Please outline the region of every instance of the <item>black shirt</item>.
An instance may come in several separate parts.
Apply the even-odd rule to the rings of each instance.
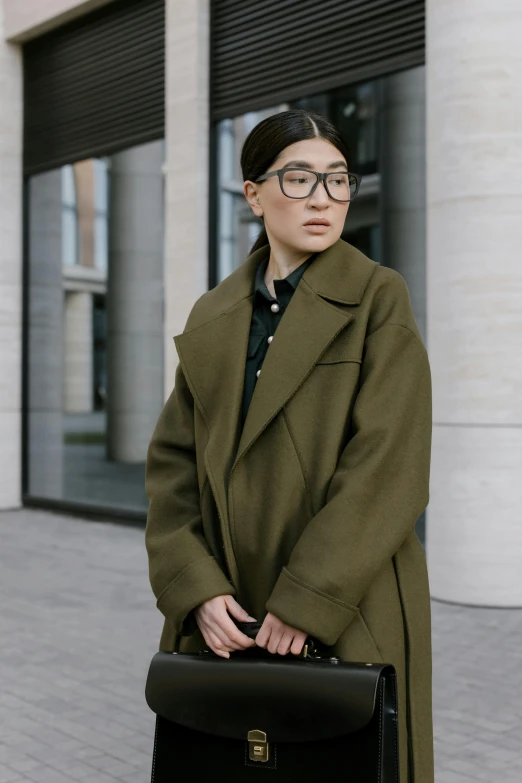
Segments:
[[[274,279],[273,283],[276,297],[272,296],[264,281],[264,277],[269,260],[269,256],[262,260],[257,269],[254,284],[253,312],[250,329],[245,374],[243,398],[242,419],[244,424],[258,376],[268,349],[278,325],[305,270],[318,254],[314,254],[300,265],[289,275],[283,279]]]

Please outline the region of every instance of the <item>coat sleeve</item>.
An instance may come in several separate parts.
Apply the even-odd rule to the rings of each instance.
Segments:
[[[325,504],[306,526],[276,584],[267,604],[267,609],[285,622],[306,632],[328,645],[333,645],[358,612],[358,605],[376,576],[414,529],[416,521],[428,503],[432,421],[430,368],[426,351],[419,337],[406,326],[387,322],[366,338],[358,393],[353,410],[351,437],[341,455],[329,486]]]
[[[194,402],[180,365],[178,365],[175,378],[175,386],[160,415],[148,449],[145,484],[149,502],[145,539],[149,563],[149,577],[159,610],[170,620],[178,634],[188,635],[197,630],[192,610],[205,601],[219,595],[234,594],[235,590],[212,555],[205,539],[201,515],[194,432]]]

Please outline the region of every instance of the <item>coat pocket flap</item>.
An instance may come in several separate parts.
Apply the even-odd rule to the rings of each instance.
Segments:
[[[345,340],[335,340],[324,352],[319,358],[316,363],[317,365],[343,363],[341,362],[361,363],[361,358],[355,354],[353,348],[349,345],[347,345]]]

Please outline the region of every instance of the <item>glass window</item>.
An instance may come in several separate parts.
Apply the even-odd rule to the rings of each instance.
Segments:
[[[96,268],[106,272],[108,267],[108,200],[109,194],[108,189],[109,185],[108,168],[108,163],[107,159],[95,159],[93,162],[94,186],[94,265]]]
[[[330,116],[343,135],[349,142],[353,160],[352,164],[358,173],[362,175],[375,173],[377,169],[378,151],[378,108],[379,82],[375,81],[335,91],[332,96],[331,112]]]
[[[77,207],[75,175],[73,165],[62,166],[61,173],[62,222],[62,266],[79,264],[78,239],[78,222]]]
[[[32,177],[29,182],[29,301],[28,378],[29,388],[27,432],[28,478],[26,490],[31,497],[75,502],[96,507],[145,511],[144,468],[147,446],[163,403],[163,285],[164,263],[163,222],[163,175],[164,145],[162,140],[124,150],[106,159],[86,160]]]
[[[237,118],[224,120],[218,124],[218,159],[219,163],[218,174],[219,202],[218,243],[218,262],[217,277],[219,282],[232,273],[246,257],[262,226],[261,221],[257,220],[247,204],[243,194],[243,181],[240,164],[240,153],[244,141],[252,129],[266,117],[288,108],[288,104],[284,104],[258,112],[250,112]]]
[[[379,80],[367,83],[338,89],[327,93],[301,98],[289,104],[293,107],[317,112],[331,119],[349,143],[352,158],[350,164],[356,172],[362,175],[377,172],[378,149]]]

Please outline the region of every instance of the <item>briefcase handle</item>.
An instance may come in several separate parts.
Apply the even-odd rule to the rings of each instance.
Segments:
[[[241,622],[232,617],[231,618],[240,631],[246,635],[249,639],[255,639],[262,626],[262,623],[258,621]],[[310,637],[307,637],[301,655],[304,658],[321,658],[321,646],[317,641]]]

